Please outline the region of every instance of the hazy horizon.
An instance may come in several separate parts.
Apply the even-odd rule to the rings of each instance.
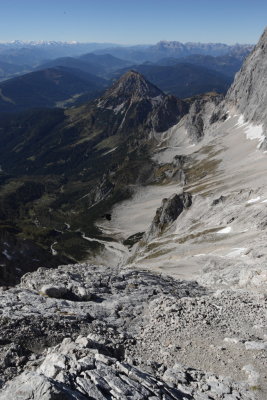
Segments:
[[[23,41],[76,41],[80,43],[106,43],[124,45],[145,45],[154,44],[162,40],[170,41],[210,43],[241,44],[249,44],[257,42],[266,25],[267,3],[263,0],[241,0],[217,2],[210,0],[189,0],[185,2],[181,0],[138,0],[134,1],[116,0],[68,0],[56,1],[48,0],[44,2],[40,0],[8,0],[10,1],[0,0],[1,11],[0,42]]]
[[[137,46],[152,46],[157,44],[161,42],[178,42],[184,44],[188,44],[192,43],[197,44],[225,44],[230,46],[237,45],[253,45],[257,42],[251,43],[253,42],[247,43],[236,42],[230,43],[225,42],[205,41],[207,42],[201,41],[196,41],[198,40],[192,41],[168,40],[162,39],[156,42],[144,43],[121,43],[117,42],[87,41],[65,40],[58,40],[54,39],[48,40],[34,40],[36,39],[29,40],[25,40],[15,39],[8,41],[1,41],[0,39],[0,44],[7,44],[22,43],[29,44],[33,43],[36,44],[55,43],[70,44],[68,45],[75,44],[97,44],[109,45],[113,46],[116,45],[124,47]]]

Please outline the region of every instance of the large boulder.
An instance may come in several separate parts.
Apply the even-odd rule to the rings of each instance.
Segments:
[[[151,239],[163,233],[179,216],[183,211],[191,206],[192,202],[192,197],[190,193],[184,192],[180,194],[173,194],[171,197],[163,199],[161,206],[157,209],[156,214],[154,218],[145,239]]]
[[[39,374],[35,372],[25,372],[13,380],[9,382],[6,386],[0,393],[0,400],[5,400],[9,399],[16,400],[85,400],[89,398],[83,395],[79,391],[73,390],[66,385],[49,378],[44,375]]]
[[[41,293],[48,296],[48,297],[57,298],[63,298],[69,293],[68,289],[64,286],[49,284],[47,285],[43,285],[41,288],[40,293]]]

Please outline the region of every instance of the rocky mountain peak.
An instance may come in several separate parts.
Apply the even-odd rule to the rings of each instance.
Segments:
[[[123,75],[118,81],[116,81],[110,89],[108,89],[101,99],[99,105],[105,108],[115,106],[122,104],[127,101],[136,102],[145,99],[151,99],[160,96],[164,96],[163,92],[154,85],[145,79],[143,75],[136,71],[130,70]]]
[[[254,48],[245,61],[241,69],[235,78],[234,82],[227,93],[226,100],[226,104],[229,106],[235,106],[239,112],[243,114],[246,120],[251,121],[257,124],[262,124],[267,125],[267,27],[261,37],[258,43]]]

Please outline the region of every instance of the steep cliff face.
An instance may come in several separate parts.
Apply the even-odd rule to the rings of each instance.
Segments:
[[[267,44],[267,28],[266,28],[254,50],[250,54],[245,61],[241,69],[237,74],[234,82],[228,92],[225,99],[227,104],[235,106],[239,112],[243,114],[246,120],[251,121],[256,124],[262,124],[267,125]]]
[[[198,96],[192,103],[190,107],[189,111],[185,119],[185,127],[190,138],[195,142],[197,142],[201,140],[209,126],[219,118],[222,119],[224,118],[224,114],[220,112],[218,115],[218,105],[223,101],[223,96],[215,93],[209,93],[202,96]]]
[[[240,118],[237,124],[242,125],[250,123],[254,126],[259,126],[258,131],[247,135],[249,137],[257,136],[258,138],[262,135],[261,143],[266,135],[267,119],[267,93],[266,89],[267,85],[267,28],[266,28],[258,43],[247,57],[241,69],[236,75],[233,83],[226,94],[225,98],[221,95],[213,95],[205,96],[192,102],[189,112],[185,118],[185,127],[189,135],[194,142],[201,140],[208,131],[213,129],[212,125],[217,122],[221,123],[226,120],[229,116],[238,115]],[[249,129],[249,125],[245,128]],[[266,138],[264,142],[266,146]]]

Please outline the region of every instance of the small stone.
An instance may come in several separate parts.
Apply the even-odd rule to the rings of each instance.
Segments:
[[[225,339],[224,337],[224,342],[231,344],[236,344],[240,342],[241,341],[237,338],[232,338],[226,337]]]
[[[76,343],[83,347],[87,347],[89,343],[89,342],[88,338],[79,336],[75,341],[75,343]]]
[[[114,363],[116,363],[117,360],[114,358],[106,356],[102,354],[99,353],[95,355],[95,360],[101,362],[105,364],[110,365]]]
[[[232,394],[226,394],[225,396],[224,394],[223,400],[239,400],[239,397],[236,396]]]
[[[231,393],[231,390],[229,386],[218,381],[207,380],[209,381],[207,382],[210,387],[210,391],[211,393],[215,393],[220,396]]]
[[[267,342],[259,341],[260,342],[252,341],[247,341],[246,343],[245,341],[245,346],[246,350],[266,350],[267,348]]]
[[[79,286],[76,290],[77,293],[76,293],[79,298],[84,301],[88,301],[91,300],[92,296],[92,295],[86,288],[82,287]]]

